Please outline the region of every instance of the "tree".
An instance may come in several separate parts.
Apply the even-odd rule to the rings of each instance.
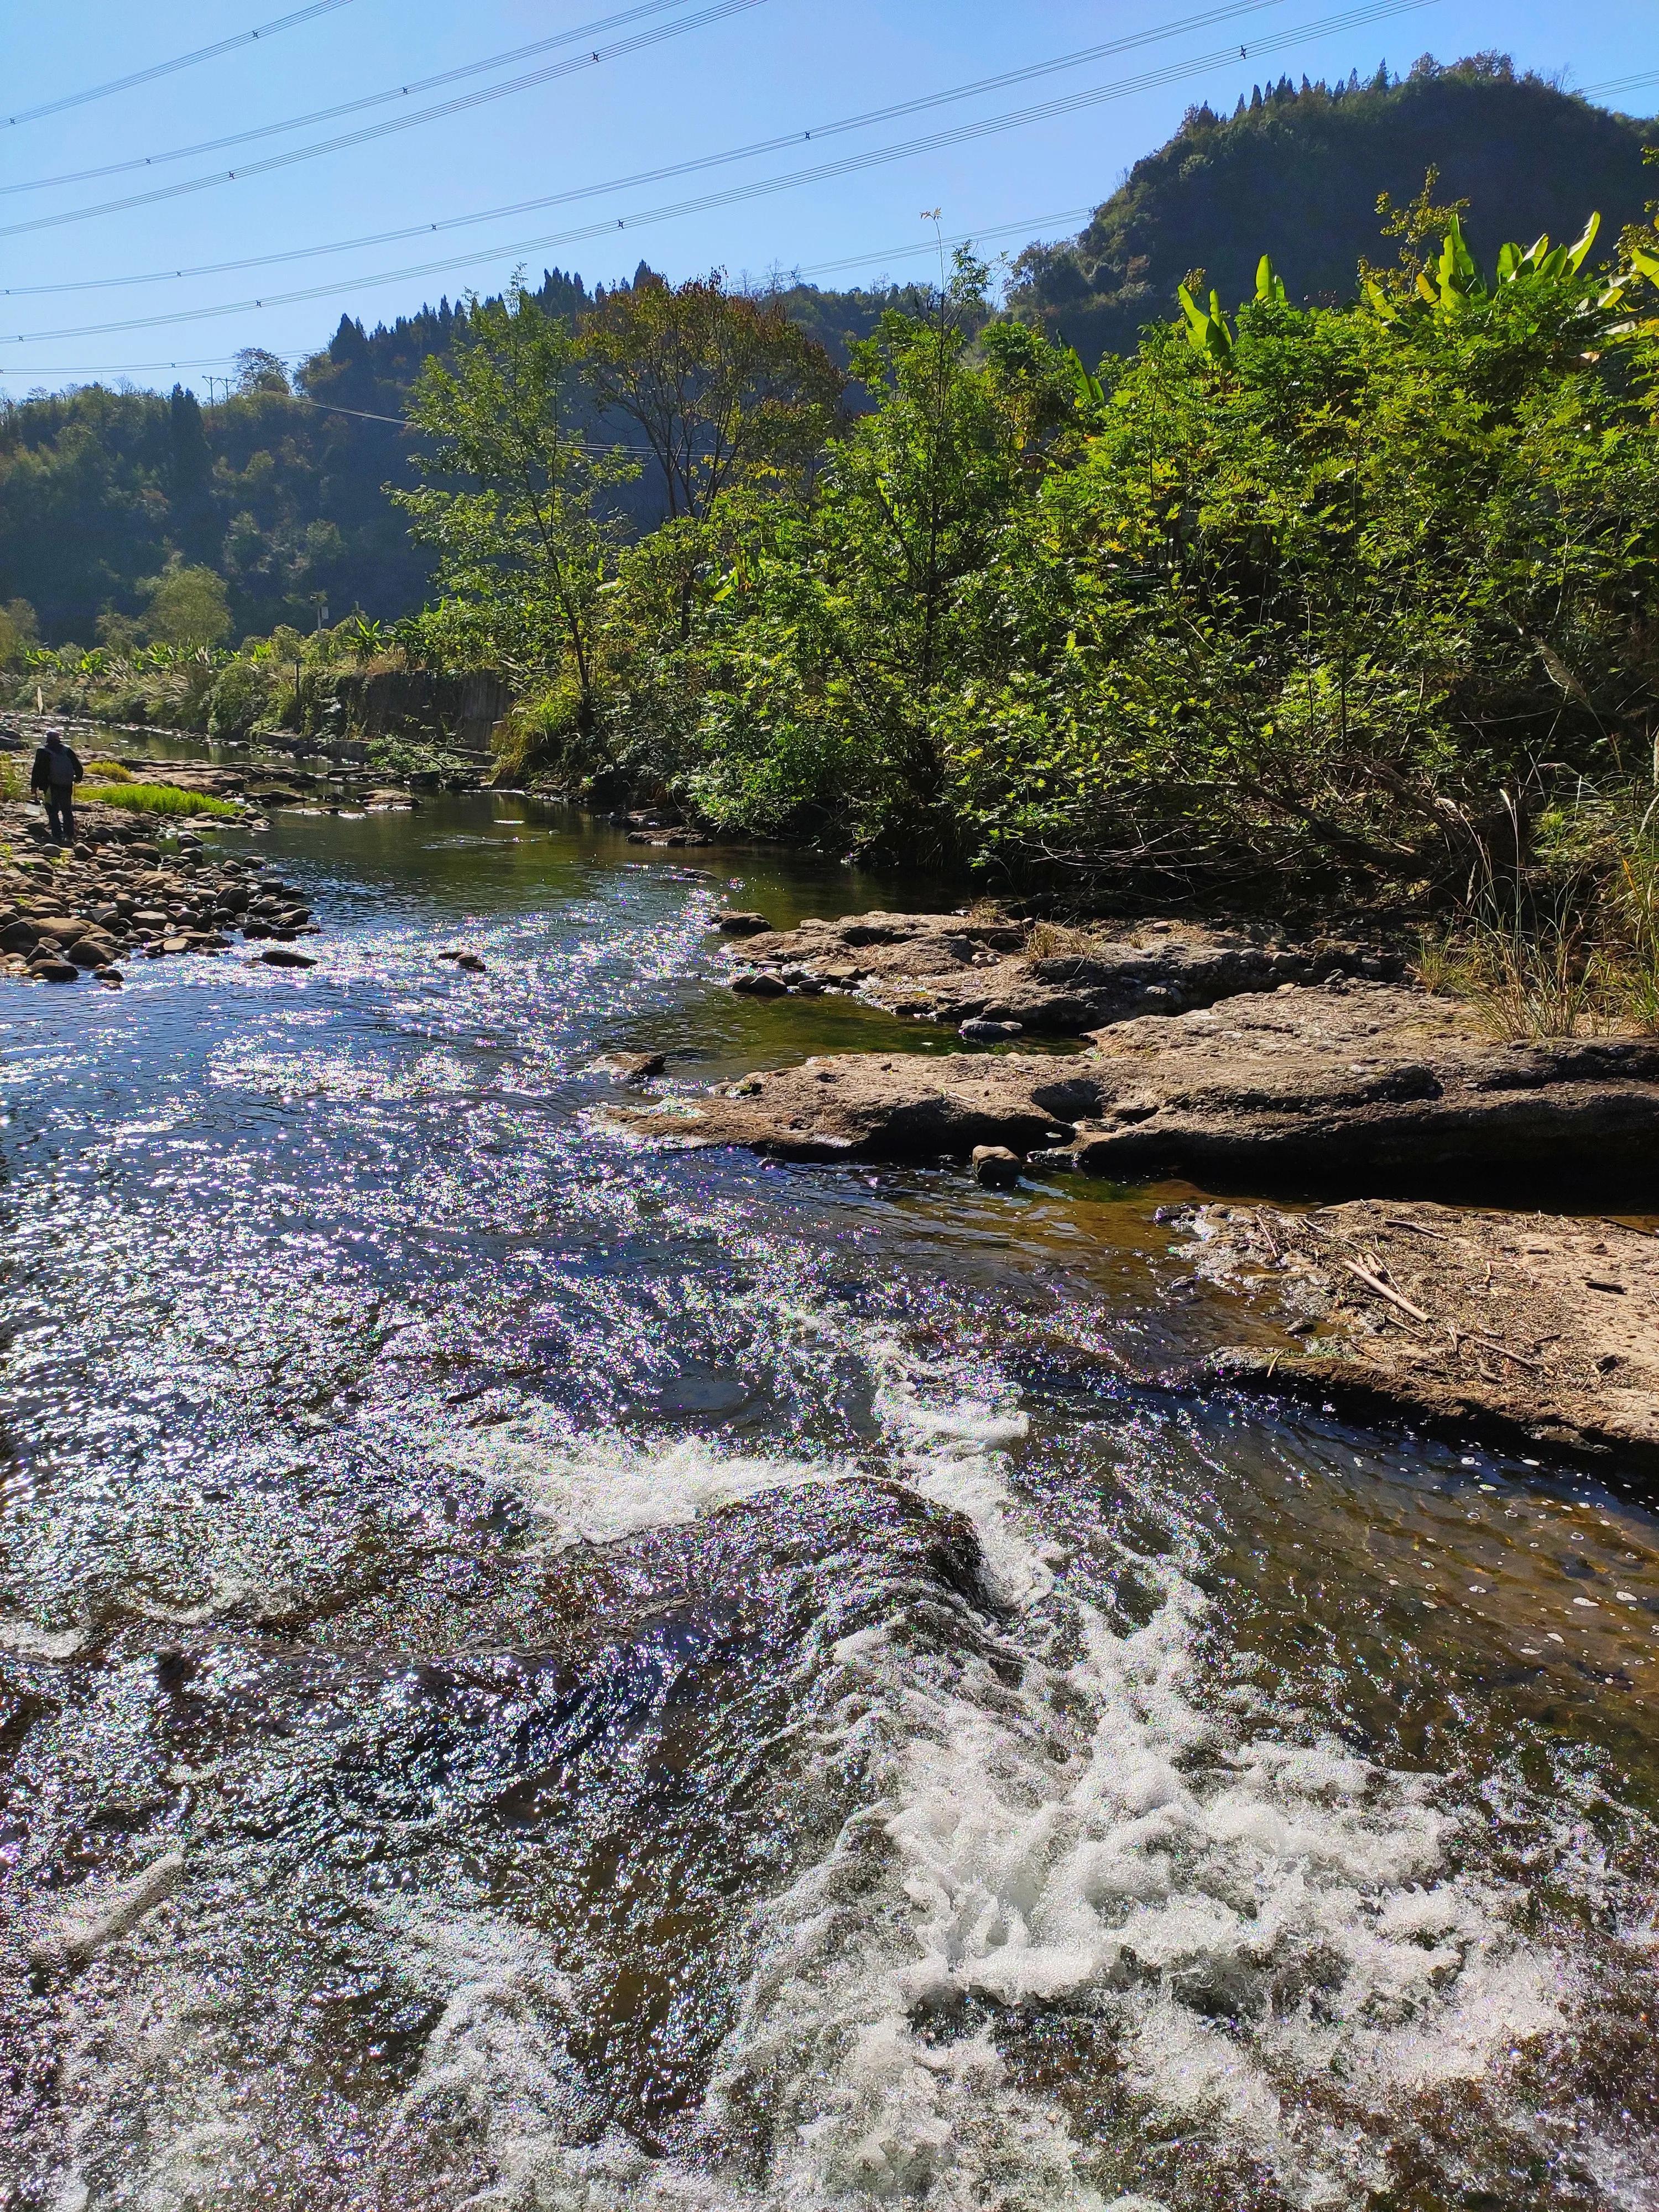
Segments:
[[[699,792],[714,811],[775,804],[782,791],[758,760],[787,751],[799,799],[865,847],[935,863],[960,858],[943,731],[952,710],[995,660],[1000,633],[986,619],[985,591],[1013,513],[1039,490],[1051,436],[1075,416],[1076,389],[1068,357],[1025,325],[1002,323],[983,331],[981,362],[970,356],[985,312],[986,267],[963,251],[951,276],[915,313],[889,309],[873,337],[853,349],[853,369],[876,402],[825,453],[814,505],[804,517],[761,515],[722,611],[737,633],[719,683],[722,753]]]
[[[21,665],[27,650],[38,639],[38,623],[33,607],[22,598],[15,598],[0,608],[0,668],[11,668]]]
[[[288,370],[280,357],[263,348],[251,347],[240,349],[234,357],[238,392],[246,397],[268,392],[288,396],[292,389]]]
[[[738,482],[763,475],[798,477],[807,469],[833,426],[843,380],[823,347],[791,321],[780,301],[727,291],[721,271],[674,287],[643,269],[634,286],[607,294],[583,322],[580,349],[592,390],[604,412],[621,415],[640,430],[662,471],[670,519],[704,520],[721,494]]]
[[[637,465],[613,453],[595,453],[580,433],[577,348],[571,336],[519,283],[502,301],[467,301],[467,322],[450,365],[429,359],[410,399],[409,417],[426,436],[428,449],[416,462],[427,479],[419,488],[392,494],[410,516],[416,537],[437,549],[439,585],[459,623],[501,664],[527,678],[566,671],[574,680],[576,722],[586,734],[598,718],[597,611],[617,525],[599,510],[601,493],[637,474]]]
[[[159,576],[141,586],[147,594],[144,622],[153,640],[191,649],[218,645],[229,632],[231,623],[225,584],[218,574],[204,566],[187,566],[175,560]]]

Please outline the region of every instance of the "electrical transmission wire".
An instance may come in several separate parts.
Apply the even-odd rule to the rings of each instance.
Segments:
[[[311,246],[191,266],[29,286],[0,287],[0,297],[40,297],[228,274],[331,254],[392,244],[534,213],[586,198],[635,189],[870,127],[1033,79],[1285,3],[1285,0],[1227,0],[1225,4],[1147,28],[1121,39],[940,91],[727,149],[486,210]]]
[[[682,0],[644,0],[644,3],[509,51],[333,106],[186,146],[55,176],[0,184],[0,197],[68,185],[155,167],[164,163],[222,151],[286,131],[312,127],[394,101],[408,99],[600,34],[682,4]]]
[[[167,76],[216,58],[351,4],[351,0],[315,0],[313,4],[185,54],[71,94],[68,94],[0,118],[0,128],[10,129],[156,81]]]
[[[1659,69],[1595,84],[1580,88],[1579,97],[1597,98],[1629,90],[1632,90],[1659,83]]]
[[[324,155],[359,146],[498,100],[655,45],[765,3],[765,0],[714,0],[714,3],[687,16],[489,87],[482,88],[422,109],[223,171],[110,200],[0,227],[0,238],[55,228],[262,175]]]
[[[350,279],[358,289],[410,281],[679,218],[837,178],[1078,112],[1226,66],[1237,58],[1231,46],[1126,79],[793,172],[536,238],[501,242],[457,261],[452,257]],[[338,295],[342,285],[338,281],[215,305],[88,325],[0,335],[0,343],[49,343],[207,319]],[[1278,52],[1311,39],[1420,11],[1437,0],[1374,0],[1370,3],[1257,41],[1257,53]]]
[[[1093,204],[1046,212],[990,227],[983,227],[939,240],[933,238],[895,243],[808,264],[798,264],[776,280],[780,289],[787,290],[800,280],[899,258],[936,253],[940,247],[976,246],[1015,235],[1028,238],[1045,226],[1082,221],[1095,213]],[[5,374],[52,376],[133,375],[163,371],[221,369],[234,365],[235,355],[139,362],[50,365],[35,369],[9,368]],[[402,419],[373,416],[366,419],[390,421]]]
[[[994,226],[981,228],[941,240],[932,238],[901,242],[793,268],[776,281],[783,291],[806,278],[939,251],[941,243],[948,251],[960,246],[982,246],[1011,236],[1028,237],[1045,226],[1082,221],[1095,213],[1093,204],[1042,213]],[[123,363],[50,365],[33,369],[9,368],[5,374],[52,376],[132,375],[165,371],[221,369],[234,365],[235,355]],[[400,418],[373,416],[368,419],[392,420]]]

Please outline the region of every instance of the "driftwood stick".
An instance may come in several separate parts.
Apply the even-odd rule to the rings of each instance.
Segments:
[[[1486,1339],[1473,1332],[1464,1332],[1465,1338],[1524,1367],[1537,1372],[1545,1372],[1544,1363],[1521,1354],[1494,1340]]]
[[[1374,1292],[1419,1322],[1430,1323],[1431,1316],[1402,1296],[1367,1267],[1357,1261],[1345,1259],[1341,1263],[1346,1269],[1361,1280]]]

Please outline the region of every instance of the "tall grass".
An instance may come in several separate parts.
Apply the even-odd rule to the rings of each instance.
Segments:
[[[1490,866],[1462,913],[1420,943],[1416,972],[1427,988],[1466,999],[1491,1033],[1509,1040],[1534,1042],[1597,1030],[1628,1030],[1659,1035],[1659,801],[1638,786],[1603,794],[1579,790],[1571,803],[1542,815],[1528,864],[1501,880]],[[1522,843],[1518,810],[1512,810],[1518,848]]]
[[[242,811],[236,804],[204,793],[167,785],[132,781],[118,784],[82,785],[77,796],[88,802],[96,802],[131,811],[171,817],[204,815],[228,818],[239,817]]]

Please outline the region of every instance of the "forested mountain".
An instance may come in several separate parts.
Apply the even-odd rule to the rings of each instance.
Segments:
[[[1402,205],[1419,191],[1429,168],[1437,169],[1437,201],[1468,200],[1465,232],[1478,257],[1490,258],[1504,239],[1573,238],[1590,210],[1602,214],[1602,244],[1611,248],[1622,225],[1638,219],[1656,181],[1642,163],[1643,147],[1659,138],[1659,125],[1602,110],[1533,76],[1517,76],[1505,56],[1483,54],[1444,68],[1425,57],[1405,80],[1376,79],[1259,88],[1225,120],[1200,105],[1166,145],[1141,160],[1075,240],[1030,247],[1018,259],[1009,305],[1076,346],[1087,361],[1132,349],[1140,326],[1170,312],[1176,286],[1197,267],[1228,304],[1250,293],[1260,255],[1269,252],[1295,300],[1333,301],[1351,295],[1358,260],[1393,258],[1378,235],[1377,198],[1384,191]]]
[[[446,301],[371,331],[344,315],[328,346],[302,364],[291,386],[279,363],[254,351],[244,356],[243,390],[206,408],[179,388],[170,396],[95,386],[0,406],[0,606],[16,598],[31,604],[47,642],[93,641],[100,615],[137,616],[150,581],[173,556],[215,567],[226,580],[235,635],[264,633],[283,622],[310,627],[320,600],[335,620],[358,607],[373,618],[394,618],[422,603],[431,565],[382,488],[410,481],[409,434],[398,426],[410,388],[428,356],[447,355],[466,323],[465,310]],[[789,313],[845,362],[848,341],[872,330],[889,295],[826,292],[799,283],[784,295]],[[605,295],[588,292],[580,275],[548,270],[536,296],[550,312],[575,319]],[[662,484],[650,466],[616,495],[637,527],[652,526],[663,514]]]
[[[335,620],[356,607],[380,619],[407,613],[424,599],[430,568],[382,487],[410,481],[410,436],[398,422],[422,361],[451,349],[466,313],[446,301],[373,331],[343,316],[331,342],[289,380],[268,356],[247,355],[242,390],[219,404],[96,386],[0,406],[0,602],[28,601],[46,641],[92,642],[100,617],[134,617],[169,559],[210,564],[225,579],[235,635],[264,632],[283,621],[309,627],[321,602]],[[1444,69],[1425,60],[1403,82],[1268,87],[1224,120],[1200,106],[1166,146],[1143,160],[1077,240],[1030,247],[1017,263],[1009,305],[1094,358],[1132,348],[1139,325],[1170,313],[1176,284],[1198,265],[1229,301],[1250,291],[1260,253],[1269,251],[1297,298],[1346,296],[1358,257],[1389,258],[1378,235],[1377,193],[1407,201],[1436,167],[1438,200],[1468,198],[1470,241],[1488,257],[1501,237],[1575,234],[1589,208],[1602,211],[1606,244],[1640,211],[1655,179],[1640,156],[1659,127],[1611,113],[1512,70],[1503,57],[1481,57]],[[799,282],[781,294],[787,311],[844,365],[849,341],[869,334],[896,291],[828,291]],[[551,312],[578,320],[604,295],[557,270],[546,272],[538,297]],[[650,469],[617,495],[634,525],[648,528],[663,513],[662,485]]]

